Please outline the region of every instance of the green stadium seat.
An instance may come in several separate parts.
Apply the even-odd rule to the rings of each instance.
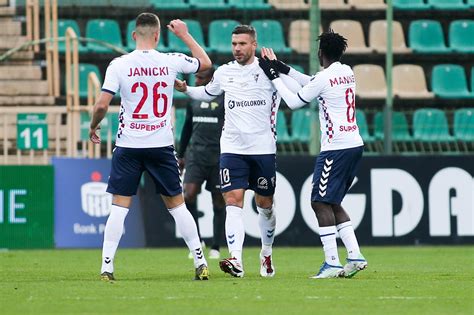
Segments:
[[[241,9],[255,10],[266,9],[270,9],[272,6],[264,1],[265,0],[228,0],[229,4],[232,8]]]
[[[227,20],[216,20],[212,21],[209,25],[209,47],[213,50],[219,53],[231,53],[232,49],[231,43],[232,33],[233,29],[241,23],[234,20],[225,19]]]
[[[127,45],[126,47],[128,51],[132,51],[135,50],[136,44],[134,40],[133,41],[132,33],[135,29],[135,20],[131,20],[127,25],[127,35],[126,39]],[[161,34],[159,43],[157,49],[161,52],[166,52],[167,48],[164,43],[164,39],[163,34]]]
[[[474,53],[474,20],[456,20],[451,23],[449,29],[449,36],[450,48],[457,52],[470,53]]]
[[[183,0],[149,0],[150,3],[152,7],[158,10],[172,10],[189,9],[190,5]]]
[[[230,8],[229,4],[226,3],[225,0],[189,0],[189,3],[191,7],[196,9],[213,10],[221,10],[228,9]]]
[[[463,2],[463,0],[428,0],[428,3],[432,8],[440,10],[458,10],[467,9],[468,5]]]
[[[414,52],[419,53],[449,53],[452,49],[447,48],[445,44],[443,32],[441,25],[439,21],[429,20],[416,20],[411,23],[409,27],[409,39],[410,47]]]
[[[93,64],[80,63],[78,67],[79,67],[79,96],[85,98],[88,96],[88,76],[90,72],[95,72],[100,82],[102,82],[100,72],[97,66]]]
[[[470,8],[474,8],[474,0],[467,0],[467,3]]]
[[[311,110],[309,109],[299,109],[292,112],[291,124],[292,130],[291,140],[296,142],[307,143],[311,140],[311,123],[312,125]]]
[[[364,142],[371,142],[375,141],[375,139],[371,134],[370,136],[367,120],[364,111],[357,109],[356,112],[356,120],[360,135],[362,138]]]
[[[118,47],[124,49],[122,42],[120,30],[118,23],[114,20],[108,19],[95,19],[93,20],[89,20],[86,27],[86,37],[95,39],[103,41]],[[92,42],[88,42],[87,47],[90,52],[101,53],[109,53],[113,52],[113,50],[104,46]]]
[[[393,5],[394,9],[401,10],[426,10],[430,8],[431,7],[422,0],[393,0]]]
[[[474,141],[474,108],[463,108],[455,111],[454,116],[454,123],[453,127],[454,131],[454,136],[457,140],[464,141]]]
[[[200,22],[195,20],[183,19],[183,21],[187,24],[189,32],[200,45],[208,52],[211,50],[205,46],[203,33]],[[179,52],[189,54],[190,52],[189,48],[175,35],[168,29],[168,50],[174,52]]]
[[[463,67],[459,65],[449,64],[441,64],[433,67],[432,75],[431,76],[432,90],[435,95],[444,98],[474,98],[474,93],[469,93],[465,72]]]
[[[280,22],[276,20],[255,20],[251,22],[251,25],[255,27],[257,34],[258,47],[268,47],[272,48],[277,53],[289,53],[292,51],[291,48],[287,47],[285,43],[283,31],[282,26]]]
[[[277,142],[280,143],[287,143],[291,142],[291,138],[289,134],[287,122],[284,111],[279,110],[277,114],[277,123],[276,127],[277,133]]]
[[[471,93],[474,93],[474,65],[471,69],[471,75],[470,79],[472,80],[470,80],[471,84]]]
[[[64,37],[66,32],[67,28],[71,27],[74,31],[78,37],[81,37],[81,33],[78,25],[76,21],[75,20],[65,19],[59,19],[58,22],[58,37]],[[58,48],[60,53],[64,53],[66,50],[66,45],[64,41],[59,41],[58,44]],[[87,48],[80,42],[78,42],[78,49],[79,53],[82,53],[87,52]]]
[[[412,141],[413,139],[410,134],[407,119],[404,113],[395,111],[392,114],[392,140],[397,141]],[[374,134],[376,139],[380,140],[384,139],[384,112],[377,112],[374,117]]]
[[[454,139],[449,133],[447,119],[443,110],[430,108],[426,108],[424,109],[419,109],[414,112],[413,121],[413,127],[414,139],[418,141],[425,142],[450,142]]]
[[[186,109],[179,109],[175,108],[175,123],[173,127],[175,137],[175,141],[179,143],[179,142],[181,138],[182,130],[184,125],[186,114]]]

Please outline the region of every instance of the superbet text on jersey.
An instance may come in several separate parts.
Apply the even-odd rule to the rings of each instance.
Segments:
[[[139,148],[165,147],[173,144],[174,140],[171,122],[171,108],[173,100],[174,81],[178,73],[193,73],[199,70],[199,60],[177,53],[164,54],[154,50],[135,50],[129,54],[114,59],[108,66],[102,90],[114,94],[120,90],[121,102],[119,117],[119,127],[116,139],[116,145],[120,147]]]

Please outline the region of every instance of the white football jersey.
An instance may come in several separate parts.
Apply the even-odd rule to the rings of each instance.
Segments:
[[[308,84],[303,87],[298,93],[299,98],[303,101],[307,103],[316,98],[319,103],[319,114],[321,134],[321,151],[336,150],[355,147],[363,145],[363,141],[360,135],[356,120],[355,95],[356,87],[354,74],[350,66],[335,62],[325,69],[317,73]]]
[[[258,64],[258,57],[253,63],[243,66],[234,61],[221,66],[215,71],[213,79],[205,87],[206,94],[216,96],[225,92],[224,104],[225,108],[225,120],[220,143],[222,153],[229,153],[249,155],[260,154],[276,154],[276,115],[281,99],[271,82],[266,76]]]
[[[189,73],[198,72],[200,65],[199,60],[179,53],[161,53],[155,50],[136,50],[128,54],[114,59],[108,66],[102,90],[114,94],[120,89],[121,105],[119,116],[119,126],[116,139],[116,145],[120,147],[139,148],[165,147],[174,144],[173,132],[171,122],[171,108],[173,100],[174,81],[178,73]]]

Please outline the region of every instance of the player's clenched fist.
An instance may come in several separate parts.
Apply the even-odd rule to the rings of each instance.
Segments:
[[[174,87],[177,91],[181,92],[185,92],[187,90],[187,86],[186,81],[182,81],[178,79],[175,79]]]
[[[167,26],[167,28],[179,38],[181,38],[188,34],[188,29],[186,23],[179,19],[174,19],[176,20],[172,20]]]

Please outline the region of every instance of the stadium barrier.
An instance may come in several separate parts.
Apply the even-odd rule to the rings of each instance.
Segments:
[[[405,157],[379,157],[365,156],[362,160],[358,176],[342,204],[351,216],[360,243],[364,245],[438,244],[466,244],[474,242],[474,167],[469,158],[458,156]],[[277,160],[277,187],[275,195],[275,206],[277,215],[276,244],[283,246],[311,246],[320,244],[317,234],[319,228],[310,204],[311,184],[315,158],[307,156],[279,156]],[[175,246],[182,245],[182,241],[176,231],[172,219],[168,214],[149,177],[145,175],[144,184],[139,190],[140,204],[145,220],[145,228],[148,246]],[[248,191],[245,198],[244,213],[244,220],[246,232],[246,245],[260,245],[260,239],[256,209],[252,199],[253,193]],[[202,192],[198,197],[198,209],[202,212],[199,221],[201,234],[205,240],[212,236],[212,223],[213,213],[210,193],[203,187]]]
[[[53,166],[0,166],[0,248],[20,249],[31,248],[53,248],[54,193],[53,184],[54,181]]]
[[[55,183],[62,183],[55,186],[55,198],[54,235],[56,248],[98,248],[102,247],[105,224],[111,209],[112,197],[109,193],[106,193],[107,179],[110,172],[110,159],[88,159],[54,158],[52,162],[55,170]],[[121,240],[121,247],[145,247],[145,241],[142,216],[138,203],[133,202],[125,224],[124,236]]]

